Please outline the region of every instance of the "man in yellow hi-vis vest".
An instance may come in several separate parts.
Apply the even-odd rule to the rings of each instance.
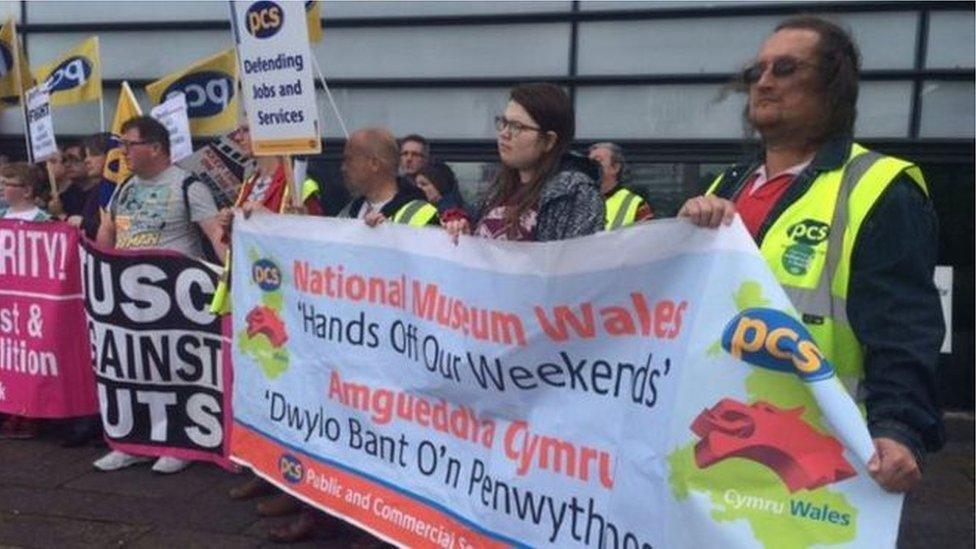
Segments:
[[[352,132],[343,151],[342,173],[346,184],[350,191],[359,196],[351,201],[337,216],[363,219],[371,226],[386,220],[413,226],[439,225],[436,207],[427,202],[423,193],[414,186],[401,183],[397,177],[399,162],[399,149],[395,137],[387,130],[380,128],[365,128]]]
[[[650,205],[638,194],[627,188],[622,184],[627,180],[628,172],[627,167],[622,150],[616,143],[602,142],[590,146],[588,154],[589,158],[599,164],[601,169],[600,189],[606,205],[606,213],[605,230],[612,230],[624,227],[635,223],[652,219],[654,215]]]
[[[741,86],[748,91],[747,122],[762,136],[762,151],[756,158],[728,169],[715,180],[706,194],[687,201],[679,213],[697,224],[715,227],[739,214],[823,352],[831,360],[850,391],[864,406],[876,449],[867,471],[888,491],[906,492],[920,480],[924,452],[938,450],[944,443],[944,430],[936,396],[936,368],[944,330],[938,294],[932,280],[937,248],[937,221],[920,168],[908,162],[871,151],[852,141],[861,57],[848,32],[830,21],[809,15],[786,19],[763,44],[757,57],[742,73]]]

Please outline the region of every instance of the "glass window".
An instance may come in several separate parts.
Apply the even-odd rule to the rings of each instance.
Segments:
[[[916,37],[918,20],[918,15],[912,11],[902,13],[874,13],[840,14],[836,18],[851,30],[862,57],[862,68],[866,70],[879,69],[910,69],[914,67]]]
[[[500,26],[463,26],[360,29],[325,29],[324,41],[313,45],[313,52],[327,78],[383,78],[467,76],[472,77],[521,75],[559,75],[568,74],[569,24],[519,24]]]
[[[14,0],[0,0],[0,21],[5,22],[9,17],[13,17],[20,24],[21,8],[21,2]]]
[[[475,1],[412,1],[408,2],[398,1],[347,1],[345,2],[325,2],[322,7],[323,18],[411,16],[467,15],[531,13],[569,11],[570,1],[507,1],[503,2]]]
[[[965,138],[972,139],[976,133],[976,109],[974,109],[974,97],[976,93],[973,82],[958,82],[928,81],[923,84],[922,95],[920,137],[941,138]]]
[[[366,90],[362,89],[332,90],[339,110],[349,130],[367,126],[384,126],[400,136],[410,133],[420,133],[429,138],[495,139],[493,117],[505,109],[508,91],[504,88],[468,88],[458,89]],[[327,137],[341,137],[341,131],[324,94],[320,92],[319,107]]]
[[[101,131],[99,117],[99,104],[96,100],[91,102],[64,106],[53,107],[52,116],[55,132],[59,137],[65,135],[76,135],[85,136]],[[103,91],[103,97],[106,131],[111,126],[119,94],[119,89],[105,87]],[[143,89],[134,87],[133,91],[144,113],[148,114],[151,104]]]
[[[28,16],[29,23],[78,23],[174,21],[219,20],[229,21],[229,10],[227,2],[213,1],[176,2],[172,1],[151,2],[147,1],[44,1],[42,2],[27,2]]]
[[[935,12],[930,15],[929,39],[925,66],[929,68],[974,68],[974,50],[976,50],[976,23],[971,10],[960,12]]]
[[[192,62],[210,56],[234,45],[232,34],[229,29],[225,31],[171,31],[149,32],[121,32],[99,33],[103,79],[155,79],[175,70],[183,68]],[[89,37],[92,33],[52,33],[32,36],[28,43],[28,56],[34,66],[53,60],[70,48]]]
[[[760,17],[752,18],[734,17],[730,18],[705,18],[581,23],[579,29],[579,73],[585,75],[697,73],[702,72],[732,72],[745,65],[755,54],[764,38],[772,29],[778,18]]]
[[[577,136],[582,139],[659,139],[682,138],[738,138],[742,136],[741,115],[745,97],[740,94],[730,94],[723,100],[719,100],[721,86],[707,85],[664,85],[650,86],[585,87],[577,91]]]
[[[759,16],[755,17],[726,17],[580,23],[579,74],[654,74],[714,72],[732,72],[742,66],[757,53],[763,41],[785,16]],[[861,52],[865,69],[913,68],[914,64],[915,40],[917,17],[915,13],[883,13],[879,14],[849,14],[838,17],[840,21],[850,28]]]
[[[909,82],[862,82],[860,88],[855,129],[855,135],[860,138],[907,138],[910,116],[912,87]]]

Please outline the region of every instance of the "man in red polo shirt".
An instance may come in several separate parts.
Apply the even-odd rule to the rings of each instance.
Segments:
[[[876,451],[867,468],[875,480],[888,491],[907,492],[920,480],[924,455],[943,446],[946,437],[936,396],[936,369],[944,330],[938,294],[932,280],[937,250],[937,221],[921,170],[909,162],[870,151],[853,141],[860,61],[858,50],[846,30],[824,19],[804,15],[783,21],[763,44],[755,61],[742,73],[741,86],[748,94],[747,122],[762,136],[759,156],[730,168],[718,177],[706,194],[688,200],[678,214],[701,226],[716,227],[739,214],[809,330],[855,398],[864,404]]]

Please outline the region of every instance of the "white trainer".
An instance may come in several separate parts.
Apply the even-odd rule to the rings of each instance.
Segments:
[[[119,451],[114,450],[92,463],[96,469],[107,472],[117,470],[141,463],[149,462],[152,458],[141,456],[132,455]]]
[[[188,460],[184,460],[168,456],[164,456],[159,458],[151,468],[153,472],[164,474],[170,474],[177,473],[187,468],[192,462]]]

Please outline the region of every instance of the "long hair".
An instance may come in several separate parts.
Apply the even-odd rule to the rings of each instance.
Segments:
[[[561,87],[548,83],[530,83],[516,86],[510,93],[509,99],[520,105],[541,129],[540,138],[550,131],[555,133],[556,141],[552,148],[543,155],[531,181],[522,184],[517,168],[502,166],[496,181],[491,197],[487,203],[486,211],[498,206],[507,206],[504,222],[508,234],[511,238],[517,234],[519,221],[522,215],[537,203],[544,183],[553,177],[558,173],[562,158],[569,149],[575,135],[575,116],[570,98]]]
[[[840,25],[823,17],[806,14],[788,18],[777,25],[774,32],[787,29],[808,30],[815,32],[819,37],[817,48],[818,81],[822,95],[825,115],[818,127],[813,129],[810,139],[817,145],[833,138],[852,136],[856,117],[856,106],[859,89],[860,53],[849,32]],[[715,100],[722,101],[732,92],[748,93],[749,84],[744,81],[744,76],[741,72],[735,79],[721,89]],[[754,129],[749,120],[749,108],[748,101],[743,110],[743,129],[747,138],[753,135]]]
[[[849,32],[836,23],[821,17],[810,15],[801,15],[785,20],[776,27],[776,31],[787,29],[809,30],[818,34],[818,69],[825,113],[822,123],[813,137],[818,142],[823,142],[831,138],[852,136],[856,117],[856,106],[859,89],[858,79],[860,67],[860,53]]]

